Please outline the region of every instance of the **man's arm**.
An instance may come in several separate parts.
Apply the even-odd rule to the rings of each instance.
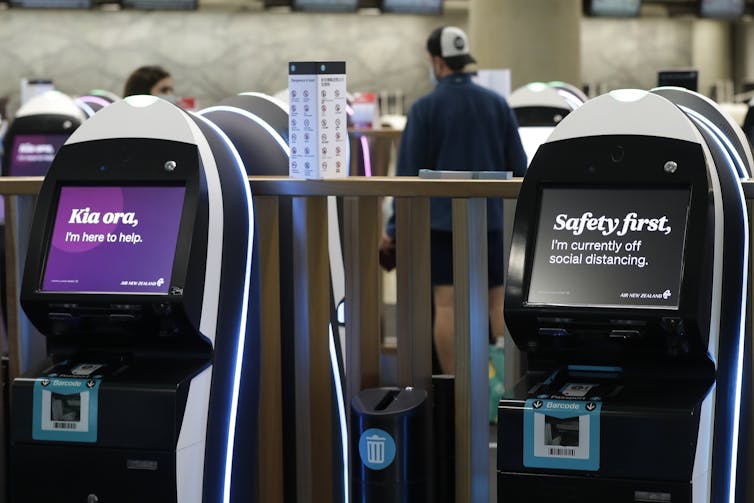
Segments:
[[[402,134],[397,157],[396,172],[397,176],[417,176],[420,169],[431,168],[428,164],[429,150],[430,146],[428,129],[417,107],[413,106],[409,111],[405,128]],[[395,205],[393,202],[393,212],[386,225],[385,232],[390,239],[395,240]]]
[[[526,172],[527,166],[527,157],[518,132],[518,124],[512,109],[508,108],[509,120],[509,126],[506,139],[506,158],[508,169],[513,172],[513,176],[523,177]]]
[[[403,131],[399,148],[396,169],[397,176],[417,176],[420,169],[432,167],[426,165],[429,153],[428,129],[417,106],[415,106],[410,109],[404,131]]]

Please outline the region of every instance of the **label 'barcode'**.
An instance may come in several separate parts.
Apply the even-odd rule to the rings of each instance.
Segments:
[[[574,448],[550,447],[548,447],[548,454],[551,456],[561,456],[572,457],[576,456],[576,451]]]
[[[77,428],[77,423],[69,422],[53,422],[53,427],[54,429],[58,429],[73,430]]]

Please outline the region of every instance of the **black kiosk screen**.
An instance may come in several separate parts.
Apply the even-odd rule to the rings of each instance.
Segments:
[[[185,186],[65,186],[61,189],[50,242],[41,290],[48,292],[76,292],[161,294],[168,293],[184,200]]]
[[[537,234],[528,290],[528,304],[582,307],[662,308],[678,308],[684,256],[684,246],[690,194],[689,189],[602,189],[546,188],[542,190]]]

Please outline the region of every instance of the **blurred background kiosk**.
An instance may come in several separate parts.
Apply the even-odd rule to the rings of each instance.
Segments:
[[[60,92],[52,90],[34,97],[21,107],[10,124],[3,141],[5,155],[3,159],[3,176],[44,176],[57,152],[67,139],[86,118],[83,112],[72,98]]]
[[[13,381],[11,429],[11,501],[152,502],[254,502],[258,349],[258,278],[252,267],[253,210],[245,170],[229,140],[213,124],[154,97],[134,96],[106,107],[79,128],[59,151],[39,194],[22,288],[22,308],[46,337],[50,363]]]
[[[685,111],[661,96],[641,91],[619,91],[594,99],[564,119],[533,160],[519,195],[506,293],[505,317],[517,346],[528,353],[530,370],[521,382],[499,403],[498,500],[544,501],[554,497],[563,502],[703,502],[730,503],[744,501],[736,473],[744,470],[739,442],[742,383],[751,378],[743,375],[745,292],[747,281],[748,229],[738,167],[728,148],[711,133],[713,121],[693,121]]]
[[[536,82],[528,84],[515,90],[509,98],[509,102],[518,122],[520,135],[524,149],[527,155],[527,164],[530,164],[539,146],[545,142],[554,129],[567,115],[587,101],[587,97],[578,89],[571,85],[558,81],[547,83]]]
[[[121,99],[112,93],[102,90],[93,90],[88,94],[77,96],[74,100],[76,104],[88,118],[92,116],[98,111],[112,103]]]
[[[86,116],[71,97],[56,90],[49,90],[33,97],[20,107],[8,128],[3,140],[2,176],[45,176],[57,152],[69,137],[85,120]],[[6,298],[18,299],[20,295],[21,276],[29,240],[36,196],[15,197],[10,213],[5,215],[5,205],[0,202],[0,224],[15,227],[16,242],[6,244],[15,248],[16,263],[11,265],[17,290],[1,297],[3,316],[8,312],[5,305]],[[22,346],[21,354],[20,371],[25,371],[45,356],[45,345],[43,337],[37,332],[21,310],[17,323],[20,333],[19,341]],[[5,245],[0,250],[0,268],[1,288],[4,292],[8,284],[5,279],[6,270]],[[0,242],[4,243],[4,230],[1,226]]]

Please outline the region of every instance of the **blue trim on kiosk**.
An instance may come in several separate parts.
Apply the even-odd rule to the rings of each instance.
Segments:
[[[751,170],[752,154],[743,131],[708,98],[681,88],[658,88],[651,91],[672,101],[695,123],[711,148],[711,153],[719,170],[720,182],[732,196],[731,200],[739,199],[735,204],[725,203],[730,209],[726,214],[726,226],[731,227],[742,226],[742,242],[731,242],[726,248],[725,263],[739,264],[741,271],[740,277],[732,274],[726,287],[734,298],[737,294],[735,289],[740,288],[741,306],[739,314],[732,310],[732,317],[721,328],[724,332],[739,333],[738,348],[730,353],[721,351],[720,354],[731,354],[728,362],[718,362],[718,367],[723,369],[718,376],[719,388],[730,395],[726,401],[733,404],[733,414],[729,427],[721,426],[721,434],[730,431],[729,476],[718,478],[721,492],[728,483],[728,501],[746,501],[745,469],[738,469],[738,465],[746,460],[746,449],[739,449],[739,445],[748,445],[749,431],[748,422],[741,422],[742,410],[749,410],[752,390],[750,386],[743,387],[744,375],[751,375],[751,350],[750,343],[745,335],[746,287],[749,234],[744,196],[738,179],[747,179]],[[718,457],[727,453],[717,453]]]

